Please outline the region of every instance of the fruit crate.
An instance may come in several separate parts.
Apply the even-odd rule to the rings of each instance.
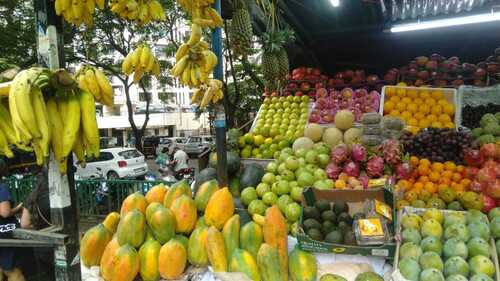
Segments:
[[[401,243],[401,229],[402,231],[401,222],[401,218],[405,215],[412,214],[416,214],[420,215],[424,213],[428,209],[424,208],[404,207],[397,212],[398,218],[396,225],[396,235],[397,239],[396,249],[394,257],[394,261],[393,266],[394,270],[392,276],[392,281],[410,281],[402,276],[399,270],[399,259]],[[489,248],[491,256],[491,259],[495,267],[495,281],[500,281],[500,270],[498,254],[496,248],[495,241],[492,237],[489,242]],[[443,210],[439,210],[445,217],[447,214],[456,213],[461,213],[465,214],[465,211]]]
[[[364,210],[364,203],[366,199],[376,199],[389,205],[393,211],[393,218],[396,219],[396,213],[394,208],[395,204],[393,193],[388,188],[382,188],[366,190],[318,190],[313,188],[309,188],[304,191],[303,196],[304,197],[303,206],[308,205],[313,205],[318,199],[325,199],[331,203],[332,202],[341,200],[347,203],[349,207],[349,213]],[[394,257],[396,250],[396,242],[391,234],[391,241],[382,245],[349,245],[329,243],[324,241],[318,241],[313,239],[307,235],[303,227],[304,219],[304,214],[302,210],[297,233],[298,244],[301,249],[306,251],[320,253],[332,253],[354,255],[358,254],[366,256],[376,256],[391,259]],[[390,233],[394,233],[394,222],[387,225]]]
[[[460,106],[460,124],[466,126],[463,121],[463,115],[465,114],[463,111],[464,107],[468,106],[473,107],[484,106],[488,104],[500,105],[500,84],[495,86],[487,87],[463,86],[459,87],[458,92],[458,103]],[[496,113],[494,112],[484,112],[480,115],[487,113]]]
[[[419,87],[397,86],[384,86],[382,89],[380,104],[380,108],[379,113],[384,117],[384,111],[385,95],[387,88],[404,89],[409,90],[407,89],[412,89],[420,91],[425,90],[434,91],[439,90],[443,91],[444,96],[446,100],[454,105],[455,109],[454,118],[453,122],[455,123],[455,127],[457,131],[461,124],[461,108],[459,96],[457,90],[453,88],[441,88]]]

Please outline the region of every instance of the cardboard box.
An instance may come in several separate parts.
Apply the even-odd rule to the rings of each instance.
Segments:
[[[322,253],[331,253],[348,254],[353,255],[358,254],[366,256],[377,256],[389,259],[393,259],[396,251],[396,244],[393,238],[394,228],[394,221],[396,218],[394,197],[391,191],[385,188],[365,190],[319,190],[312,188],[307,188],[303,194],[304,200],[303,205],[313,205],[319,199],[325,199],[331,202],[339,200],[346,202],[349,206],[349,213],[352,214],[363,210],[365,199],[375,199],[387,203],[393,210],[393,222],[388,225],[389,232],[391,233],[391,242],[381,245],[358,246],[338,244],[328,243],[327,242],[314,240],[307,235],[302,227],[304,219],[303,214],[301,214],[297,236],[298,243],[300,248],[306,251]]]

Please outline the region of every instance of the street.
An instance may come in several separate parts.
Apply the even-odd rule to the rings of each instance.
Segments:
[[[146,161],[147,164],[150,172],[153,172],[156,177],[158,178],[162,177],[161,176],[159,172],[159,165],[155,163],[155,159],[151,158],[148,158]],[[188,163],[189,167],[191,167],[195,169],[195,175],[197,175],[199,171],[198,164],[198,159],[190,159]]]

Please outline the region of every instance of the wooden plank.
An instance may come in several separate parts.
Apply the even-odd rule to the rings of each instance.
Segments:
[[[24,248],[44,247],[47,248],[47,247],[51,247],[51,248],[55,246],[55,244],[47,241],[28,240],[16,239],[0,239],[0,248],[3,247]]]
[[[13,238],[21,239],[26,240],[36,240],[36,241],[49,243],[55,245],[65,245],[68,240],[68,235],[61,234],[48,232],[37,231],[33,230],[21,229],[17,229],[13,231]]]

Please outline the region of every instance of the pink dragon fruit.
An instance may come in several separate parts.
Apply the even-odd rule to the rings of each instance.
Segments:
[[[368,160],[366,168],[366,171],[369,177],[374,178],[378,178],[382,176],[384,171],[384,160],[382,157],[378,156],[374,156]]]
[[[399,164],[396,166],[396,175],[398,178],[399,179],[406,179],[410,177],[412,171],[411,166],[408,162],[404,162]]]
[[[381,145],[381,151],[383,154],[385,162],[389,163],[391,166],[396,167],[400,162],[401,164],[401,145],[398,140],[392,139],[386,139]]]
[[[368,187],[369,178],[365,172],[362,172],[359,177],[358,180],[359,178],[359,180],[362,184],[364,188],[365,189],[369,188]]]
[[[342,171],[342,168],[336,164],[332,162],[333,163],[329,163],[326,168],[326,171],[328,178],[335,180],[337,180],[339,176]]]
[[[351,156],[353,161],[360,163],[358,162],[362,162],[366,161],[367,157],[367,155],[366,148],[363,146],[359,144],[353,144],[351,150]]]
[[[345,164],[343,170],[343,172],[349,176],[356,177],[356,178],[358,177],[360,173],[360,169],[359,164],[351,160],[348,160]]]
[[[346,161],[349,155],[349,151],[347,145],[343,144],[340,144],[336,146],[331,150],[330,158],[335,164],[339,165]]]

